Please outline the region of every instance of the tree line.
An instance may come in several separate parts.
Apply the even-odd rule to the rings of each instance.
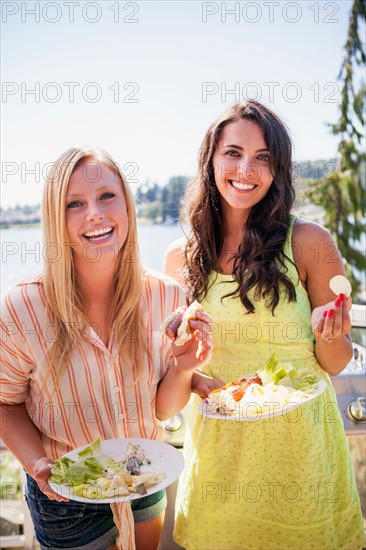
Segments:
[[[178,223],[181,203],[189,178],[185,176],[173,176],[168,180],[167,184],[162,186],[157,183],[151,183],[147,182],[138,187],[136,194],[136,200],[138,216],[154,223]],[[309,186],[316,186],[326,177],[330,177],[337,173],[338,165],[336,159],[321,159],[314,161],[305,161],[294,163],[293,167],[294,179],[300,192],[301,200],[308,200],[306,197],[306,192]]]

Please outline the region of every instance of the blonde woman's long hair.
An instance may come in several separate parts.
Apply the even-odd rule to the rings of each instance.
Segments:
[[[110,319],[113,324],[113,336],[117,345],[119,358],[123,355],[125,363],[131,365],[139,378],[143,363],[143,355],[147,352],[146,333],[142,317],[141,304],[143,272],[139,259],[135,205],[133,195],[118,166],[107,152],[98,149],[84,148],[71,148],[59,157],[52,167],[44,185],[42,215],[44,245],[48,251],[54,250],[55,258],[47,257],[44,267],[44,285],[47,316],[50,320],[54,331],[54,337],[46,355],[46,373],[41,374],[44,381],[52,373],[59,378],[73,350],[85,341],[85,331],[88,325],[83,304],[82,290],[76,278],[72,247],[68,243],[68,237],[66,227],[66,195],[69,182],[75,168],[86,161],[98,161],[108,167],[116,176],[120,182],[126,202],[128,219],[128,231],[125,243],[119,252],[114,279],[114,288],[115,292],[110,315]]]

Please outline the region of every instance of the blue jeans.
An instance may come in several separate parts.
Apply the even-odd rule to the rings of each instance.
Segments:
[[[27,473],[26,498],[35,529],[36,537],[43,550],[67,549],[72,550],[82,549],[89,550],[106,550],[115,544],[115,540],[118,534],[118,530],[113,521],[113,515],[109,504],[93,503],[83,503],[75,501],[61,502],[50,500],[39,488],[36,482]],[[166,508],[166,494],[164,489],[149,496],[133,500],[131,504],[135,522],[144,522],[158,516]]]

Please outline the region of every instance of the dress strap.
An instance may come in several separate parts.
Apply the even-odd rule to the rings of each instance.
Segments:
[[[284,252],[287,257],[292,261],[294,261],[293,255],[292,244],[292,235],[294,224],[297,218],[296,214],[291,213],[289,217],[289,224],[288,231],[284,247]]]

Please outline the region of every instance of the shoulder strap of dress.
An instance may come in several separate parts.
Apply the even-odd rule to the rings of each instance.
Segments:
[[[292,247],[292,237],[293,227],[297,217],[295,214],[291,213],[289,217],[289,224],[288,231],[284,247],[284,253],[285,253],[287,257],[291,259],[291,261],[294,261]]]

